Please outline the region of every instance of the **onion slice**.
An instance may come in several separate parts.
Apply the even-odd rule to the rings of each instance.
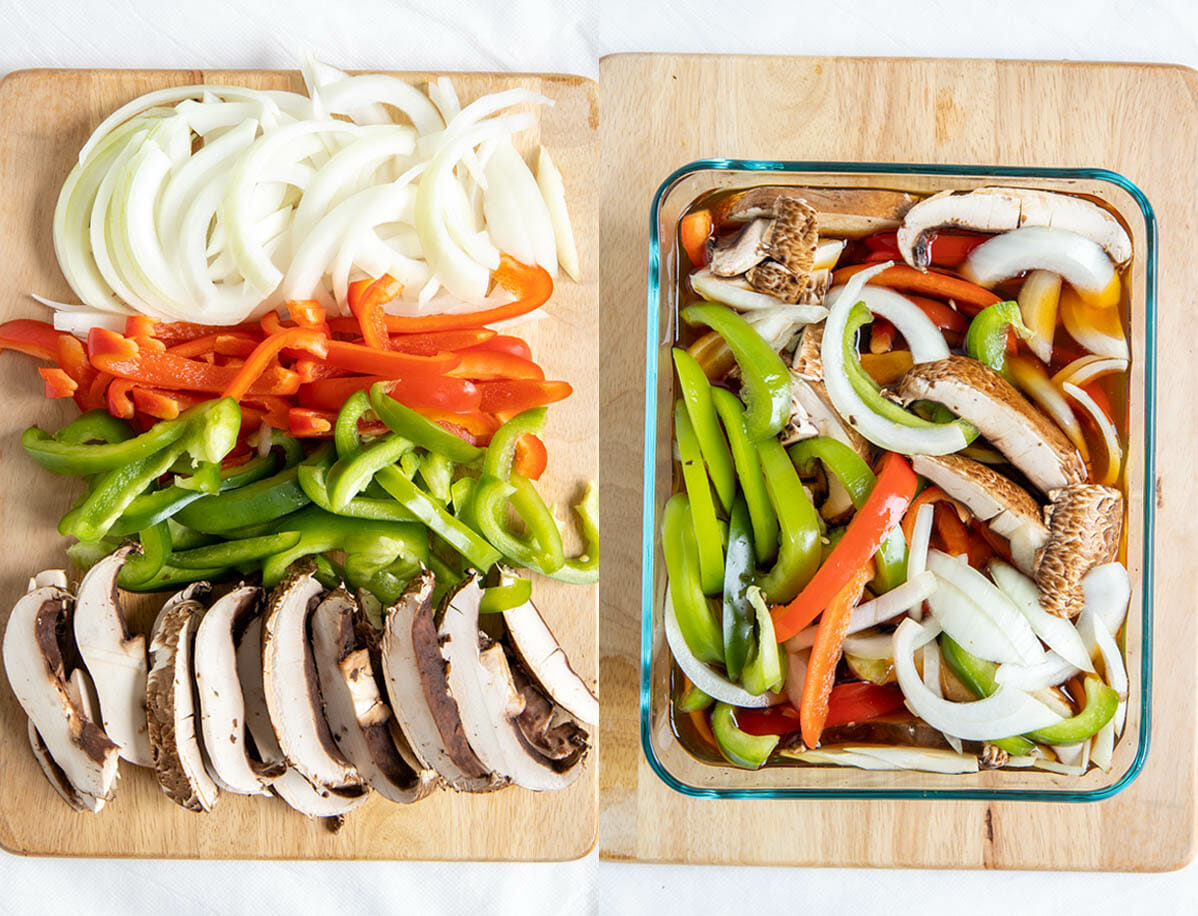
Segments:
[[[1029,273],[1020,288],[1018,299],[1022,318],[1031,333],[1026,342],[1034,354],[1046,364],[1051,361],[1062,282],[1060,275],[1050,271],[1036,270]]]
[[[1009,356],[1007,365],[1018,387],[1026,394],[1056,423],[1082,455],[1084,460],[1089,461],[1089,454],[1085,437],[1078,420],[1060,390],[1054,385],[1041,366],[1028,359],[1017,356]]]
[[[999,589],[1010,598],[1016,607],[1024,616],[1037,636],[1059,656],[1083,671],[1092,672],[1093,667],[1084,643],[1075,626],[1067,619],[1048,613],[1040,604],[1038,588],[1034,582],[1006,563],[995,560],[989,564],[989,572]]]
[[[1117,433],[1112,422],[1094,400],[1086,391],[1067,381],[1060,386],[1064,392],[1084,409],[1100,432],[1106,449],[1107,460],[1102,479],[1097,482],[1108,486],[1114,486],[1118,481],[1123,459],[1122,451]]]
[[[1129,362],[1125,359],[1090,354],[1079,358],[1065,366],[1052,377],[1053,383],[1059,386],[1067,382],[1079,386],[1083,386],[1094,380],[1109,374],[1126,372]]]
[[[937,589],[938,583],[936,576],[928,570],[915,576],[908,577],[907,581],[881,596],[856,606],[851,613],[846,635],[856,634],[889,620],[919,605]],[[817,627],[813,625],[806,628],[789,639],[784,645],[788,652],[796,652],[813,647]],[[931,639],[939,632],[939,625],[924,628],[934,630]]]
[[[908,343],[914,363],[930,362],[948,358],[950,351],[942,333],[932,320],[907,297],[889,288],[865,285],[856,296],[857,300],[864,303],[870,312],[891,322]],[[848,284],[828,290],[825,303],[830,309],[844,292]]]
[[[711,273],[710,269],[706,267],[690,275],[689,281],[694,291],[708,301],[720,303],[741,311],[750,311],[764,309],[773,309],[787,305],[784,301],[774,296],[754,290],[743,278],[720,278]]]
[[[1025,226],[998,235],[973,249],[960,269],[963,277],[988,288],[1026,271],[1046,270],[1060,275],[1075,288],[1097,304],[1111,305],[1118,302],[1119,282],[1113,264],[1103,248],[1091,239],[1069,230],[1039,226]]]
[[[667,645],[679,667],[697,688],[718,701],[744,708],[763,708],[772,704],[771,696],[768,692],[755,696],[715,671],[695,656],[685,641],[678,623],[670,592],[667,586],[664,603],[664,628]]]
[[[542,145],[539,150],[536,174],[536,181],[550,216],[556,243],[558,264],[574,282],[581,282],[581,269],[576,242],[568,212],[562,175],[552,160],[547,149]]]

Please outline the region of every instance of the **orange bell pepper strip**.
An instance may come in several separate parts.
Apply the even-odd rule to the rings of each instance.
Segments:
[[[512,466],[513,471],[530,480],[538,480],[546,469],[548,460],[547,448],[542,440],[534,434],[526,433],[517,441]]]
[[[329,365],[321,361],[307,358],[296,359],[293,367],[299,376],[302,385],[304,384],[322,379],[332,378],[356,374],[351,370]]]
[[[543,381],[531,379],[506,379],[502,380],[478,382],[478,387],[481,393],[480,410],[489,413],[518,413],[530,408],[542,406],[568,398],[573,392],[572,386],[564,381]]]
[[[486,350],[502,352],[528,360],[532,359],[531,349],[526,341],[518,337],[507,335],[494,335],[489,339],[471,348],[471,350]]]
[[[331,436],[336,414],[311,408],[297,407],[290,409],[288,428],[291,435],[299,438],[320,437]]]
[[[453,377],[467,378],[474,380],[512,379],[523,379],[544,380],[544,372],[537,364],[526,358],[505,352],[480,348],[460,351],[456,354],[460,359],[460,363],[444,374]]]
[[[974,565],[972,556],[969,532],[952,508],[942,502],[936,505],[934,511],[934,518],[935,530],[943,545],[945,552],[953,556],[966,556],[970,561],[970,565]]]
[[[110,415],[127,420],[133,418],[135,411],[135,406],[129,394],[136,383],[127,379],[114,379],[107,388],[106,397],[107,408]]]
[[[435,375],[418,375],[413,377],[396,379],[374,376],[349,376],[319,380],[302,386],[299,390],[299,402],[304,408],[338,411],[348,397],[358,390],[367,389],[378,381],[388,382],[390,396],[414,409],[431,408],[451,413],[468,413],[479,409],[481,394],[477,385],[467,380]]]
[[[804,744],[811,749],[817,748],[829,712],[829,700],[853,608],[859,600],[866,584],[874,574],[874,563],[868,560],[854,571],[824,609],[818,625],[807,669],[799,708],[800,730]]]
[[[680,243],[693,266],[700,268],[707,265],[706,244],[713,231],[713,218],[709,209],[700,209],[687,214],[679,221],[679,235]]]
[[[973,316],[986,307],[1003,300],[991,291],[956,276],[931,270],[923,272],[904,264],[889,267],[871,279],[870,284],[921,294],[944,300],[953,300],[962,312]],[[833,273],[832,285],[842,285],[855,274],[871,266],[866,263],[840,268]]]
[[[900,454],[888,452],[881,461],[876,481],[865,502],[849,522],[844,535],[804,588],[789,604],[776,606],[771,610],[777,640],[782,643],[807,626],[829,606],[849,581],[857,575],[901,520],[915,494],[918,481],[908,461]]]
[[[63,369],[56,367],[39,367],[37,371],[43,379],[45,384],[45,396],[52,399],[69,397],[73,397],[78,389],[78,384]]]
[[[402,293],[403,286],[389,274],[385,274],[367,285],[361,280],[350,284],[347,297],[350,310],[358,320],[361,335],[365,344],[375,349],[385,351],[390,349],[390,340],[385,314],[382,307],[385,303],[393,301]]]
[[[492,274],[497,285],[517,297],[515,301],[489,309],[472,313],[444,314],[411,317],[407,316],[387,315],[386,320],[390,333],[416,333],[477,327],[522,316],[544,305],[553,293],[553,282],[548,272],[539,266],[523,264],[502,253],[499,266]]]
[[[379,350],[367,345],[328,339],[323,360],[331,366],[385,377],[398,378],[421,374],[441,374],[453,369],[461,362],[460,356],[446,351],[432,356],[422,356],[405,353]]]
[[[147,387],[207,392],[218,395],[228,388],[240,371],[239,367],[214,365],[164,352],[146,351],[138,342],[102,328],[92,328],[88,338],[88,353],[95,368],[114,377],[129,379]],[[269,367],[249,388],[251,394],[290,395],[299,390],[299,379],[296,373],[275,365]]]
[[[327,355],[327,337],[319,331],[297,327],[284,330],[270,335],[257,345],[222,392],[222,397],[229,397],[240,401],[283,349],[301,349],[315,356],[322,358]]]
[[[412,334],[392,335],[390,339],[391,349],[401,352],[427,356],[446,351],[459,351],[482,346],[498,337],[493,329],[479,327],[429,332],[425,334]]]

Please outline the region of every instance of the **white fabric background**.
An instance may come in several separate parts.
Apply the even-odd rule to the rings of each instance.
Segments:
[[[309,47],[334,64],[360,68],[559,71],[595,76],[599,54],[623,51],[660,51],[1150,60],[1198,65],[1198,4],[1190,0],[1014,0],[858,0],[846,3],[604,0],[600,13],[592,0],[288,0],[165,2],[161,0],[3,0],[0,4],[0,73],[24,67],[287,67]],[[852,912],[934,913],[965,907],[972,914],[1053,911],[1192,913],[1198,911],[1198,866],[1165,876],[1053,875],[1014,873],[699,868],[604,864],[599,870],[594,857],[566,865],[286,862],[249,863],[26,859],[0,854],[0,914],[223,914],[303,914],[327,911],[373,914],[410,911],[421,915],[504,914],[571,916],[593,912],[598,902],[610,914],[693,914],[783,907],[798,912],[815,903]]]

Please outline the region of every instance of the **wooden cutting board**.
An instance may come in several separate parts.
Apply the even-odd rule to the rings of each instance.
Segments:
[[[211,815],[187,813],[164,798],[150,772],[124,764],[116,798],[99,816],[72,812],[55,796],[29,751],[24,716],[6,683],[0,689],[0,845],[15,853],[51,855],[238,858],[567,860],[584,855],[596,837],[597,759],[593,752],[579,780],[567,791],[538,794],[515,788],[479,797],[441,791],[413,806],[399,806],[377,797],[350,815],[338,834],[292,811],[277,799],[244,798],[224,793]],[[108,112],[144,92],[161,87],[206,82],[303,91],[299,73],[252,71],[39,71],[11,73],[0,85],[0,244],[6,280],[0,293],[0,320],[47,315],[27,294],[71,299],[54,257],[50,226],[58,190],[89,133]],[[597,294],[597,109],[594,83],[576,76],[459,74],[452,77],[464,104],[485,93],[516,87],[534,88],[557,102],[541,110],[539,127],[518,138],[524,153],[544,142],[562,171],[586,283],[579,285],[562,276],[544,321],[531,321],[519,328],[549,377],[572,381],[574,397],[550,410],[546,438],[552,460],[544,482],[546,499],[564,507],[577,499],[579,482],[597,477],[598,401]],[[0,424],[0,525],[5,557],[0,563],[0,624],[34,570],[67,564],[55,523],[72,502],[77,490],[39,469],[20,449],[19,434],[32,423],[55,429],[77,413],[73,404],[45,401],[33,361],[16,353],[0,356],[0,385],[5,394]],[[537,582],[536,601],[580,671],[594,683],[597,673],[597,588],[578,588],[544,580]],[[413,73],[402,77],[423,84],[430,75]]]
[[[601,595],[602,746],[600,851],[609,859],[698,863],[1159,871],[1181,867],[1193,857],[1195,845],[1195,664],[1198,659],[1193,561],[1198,545],[1194,456],[1198,451],[1198,414],[1193,405],[1198,369],[1193,319],[1198,303],[1191,271],[1198,252],[1198,158],[1198,73],[1180,67],[984,61],[620,55],[601,61],[602,241],[602,452],[605,537]],[[649,770],[639,743],[640,549],[645,303],[650,202],[657,187],[676,167],[703,157],[1112,168],[1137,183],[1155,207],[1160,229],[1159,331],[1155,644],[1151,750],[1144,770],[1129,788],[1106,802],[1074,805],[1033,803],[696,800],[672,792]]]

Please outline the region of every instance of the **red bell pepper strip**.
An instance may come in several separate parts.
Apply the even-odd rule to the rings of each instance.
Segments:
[[[517,297],[513,302],[482,311],[470,313],[429,315],[416,317],[386,315],[386,321],[390,333],[415,333],[477,327],[522,316],[544,305],[552,294],[553,280],[542,267],[525,265],[503,253],[499,267],[492,273],[496,284]]]
[[[687,214],[679,221],[679,237],[681,246],[686,253],[692,265],[699,269],[707,264],[706,249],[706,243],[713,230],[713,218],[709,209],[700,209]]]
[[[463,329],[431,332],[424,334],[414,334],[394,335],[390,337],[391,349],[400,352],[428,356],[447,351],[459,351],[481,346],[496,338],[496,332],[488,328],[465,328]]]
[[[827,716],[824,725],[825,729],[838,727],[846,724],[863,722],[898,711],[904,707],[904,698],[899,688],[862,682],[850,682],[834,685],[829,696]],[[784,735],[800,731],[799,711],[788,702],[759,709],[738,709],[736,713],[737,724],[741,730],[754,735]]]
[[[350,284],[348,292],[348,303],[352,312],[358,320],[362,338],[365,344],[377,350],[386,351],[390,349],[390,341],[385,314],[382,307],[385,303],[395,300],[402,292],[404,286],[388,274],[384,275],[365,286],[360,280]]]
[[[239,333],[215,333],[168,347],[166,352],[182,357],[193,358],[203,356],[210,353],[246,358],[256,347],[258,340],[253,337]]]
[[[229,397],[239,401],[282,351],[287,348],[301,349],[323,359],[327,353],[327,339],[322,332],[297,327],[284,330],[269,336],[257,345],[222,393],[222,397]]]
[[[467,413],[479,409],[481,398],[479,387],[467,380],[435,375],[419,375],[409,378],[394,379],[375,376],[350,376],[326,379],[303,385],[299,391],[299,402],[304,408],[338,411],[348,397],[358,390],[367,389],[376,382],[385,381],[390,384],[390,395],[412,409],[433,408],[452,413]]]
[[[138,339],[150,338],[159,340],[168,346],[184,342],[215,333],[240,333],[255,337],[262,337],[258,324],[253,322],[230,326],[216,326],[185,322],[166,322],[139,315],[126,318],[125,336]]]
[[[943,501],[936,505],[934,512],[935,527],[945,552],[953,556],[965,556],[970,566],[981,570],[995,552],[986,539],[975,533],[963,523],[958,514],[948,503]]]
[[[453,353],[445,352],[432,356],[422,356],[399,352],[381,351],[370,346],[343,341],[327,340],[327,353],[323,358],[325,362],[332,366],[385,377],[398,378],[419,374],[441,374],[453,369],[461,362],[460,357]]]
[[[426,418],[440,425],[464,440],[475,445],[486,445],[496,430],[502,425],[502,421],[491,414],[478,411],[455,413],[424,407],[413,407],[416,411]]]
[[[148,387],[209,392],[217,395],[227,389],[239,372],[238,367],[213,365],[163,352],[144,351],[137,341],[121,336],[102,328],[92,328],[88,338],[88,352],[93,365],[101,371],[116,377],[129,379]],[[268,368],[249,388],[251,394],[292,395],[299,389],[299,379],[296,373],[276,365]]]
[[[562,400],[570,396],[573,390],[569,383],[562,381],[541,381],[529,379],[513,379],[479,382],[477,386],[481,393],[481,402],[478,408],[489,413],[518,413],[531,408],[542,406]]]
[[[477,345],[470,348],[472,350],[486,350],[502,352],[528,360],[532,359],[531,349],[525,341],[518,337],[506,335],[495,335],[491,332],[493,336]]]
[[[918,480],[907,460],[897,453],[889,452],[882,458],[876,482],[865,502],[849,522],[844,535],[798,596],[788,604],[776,606],[771,610],[777,640],[782,643],[807,626],[829,605],[879,548],[894,527],[898,525],[915,494]]]
[[[547,466],[548,456],[547,449],[543,441],[534,434],[526,433],[517,441],[512,466],[513,471],[531,480],[538,480],[544,472]]]
[[[130,393],[137,411],[149,416],[165,420],[175,419],[183,411],[209,398],[191,392],[173,391],[135,386]]]
[[[284,305],[295,324],[300,327],[316,330],[328,335],[330,330],[327,322],[325,309],[315,300],[288,300]]]
[[[309,358],[297,359],[293,367],[299,376],[301,384],[304,384],[322,379],[341,377],[354,374],[352,370],[342,368]]]
[[[999,296],[989,290],[953,275],[932,271],[922,272],[903,264],[889,267],[871,279],[870,284],[922,294],[945,300],[953,300],[962,312],[969,315],[976,314],[986,307],[1002,300]],[[870,266],[865,263],[841,268],[833,272],[832,285],[841,285],[854,275]]]
[[[291,435],[299,438],[320,437],[331,436],[336,414],[309,408],[299,407],[290,409],[288,429]]]
[[[58,367],[39,367],[37,371],[43,379],[45,384],[45,397],[50,398],[62,398],[75,396],[79,385],[62,369]]]
[[[474,380],[523,379],[544,380],[544,372],[537,364],[526,358],[499,351],[481,349],[459,350],[456,355],[460,358],[460,363],[444,374],[453,377],[467,378]]]
[[[76,401],[82,410],[86,410],[106,408],[106,391],[113,378],[110,374],[103,372],[97,372],[89,385],[86,396],[81,399],[79,396],[83,391],[76,391]]]
[[[928,242],[929,258],[932,265],[937,266],[955,268],[964,262],[972,250],[993,236],[986,235],[945,233],[933,232]],[[864,260],[870,264],[888,260],[902,261],[902,257],[897,244],[897,235],[895,231],[888,231],[866,237],[863,241],[866,248],[869,253]]]
[[[136,382],[126,379],[114,379],[108,386],[106,396],[107,409],[110,415],[123,419],[130,419],[134,416],[135,410],[134,402],[131,400],[130,393]]]
[[[0,351],[11,349],[47,361],[57,361],[59,336],[65,333],[57,330],[49,323],[31,319],[14,319],[0,325]]]

